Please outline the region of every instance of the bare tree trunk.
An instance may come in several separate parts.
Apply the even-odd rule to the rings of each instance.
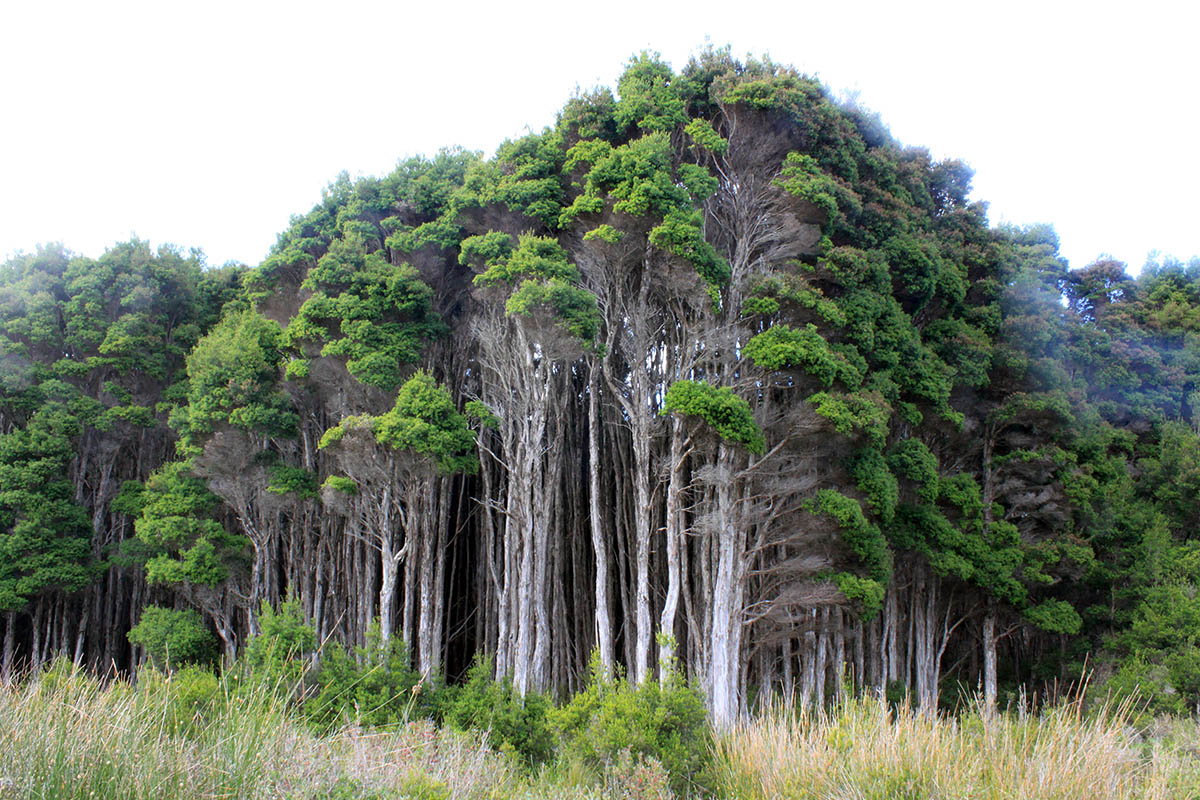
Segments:
[[[714,533],[716,538],[717,566],[711,601],[711,626],[708,665],[709,703],[714,726],[719,730],[726,730],[734,724],[739,713],[738,700],[738,677],[739,655],[735,647],[740,642],[741,608],[734,606],[738,597],[738,562],[742,555],[738,550],[739,533],[730,517],[732,501],[732,488],[728,480],[717,479]],[[718,464],[727,469],[732,459],[727,447],[723,442],[719,447]]]
[[[815,667],[814,703],[817,710],[825,709],[825,694],[827,682],[827,661],[829,641],[830,611],[829,606],[823,606],[820,611],[819,620],[819,627],[816,638]]]
[[[604,539],[604,528],[601,515],[601,479],[599,382],[597,373],[600,368],[599,364],[593,362],[589,383],[589,517],[595,561],[595,596],[597,645],[601,664],[607,675],[612,675],[615,667],[615,654],[609,604],[609,569],[607,545]]]
[[[793,706],[795,688],[794,684],[793,663],[792,639],[790,635],[782,644],[782,696],[784,704],[788,707]]]
[[[683,534],[683,522],[680,498],[683,481],[683,421],[679,415],[672,415],[672,429],[669,461],[670,475],[667,491],[666,524],[666,555],[668,579],[667,592],[660,620],[660,642],[659,659],[660,681],[665,685],[674,666],[676,644],[675,635],[676,618],[681,587],[680,541]]]
[[[77,668],[81,666],[84,658],[87,626],[88,627],[91,615],[91,603],[84,601],[83,615],[79,622],[76,633],[73,658],[73,663]]]
[[[380,529],[377,533],[381,545],[380,554],[381,584],[378,599],[381,644],[386,648],[390,642],[395,628],[393,616],[394,612],[398,567],[403,555],[396,552],[391,520],[391,486],[384,487],[380,501]]]
[[[801,703],[804,708],[811,708],[812,700],[816,681],[815,658],[817,648],[816,623],[816,609],[809,609],[808,614],[810,621],[803,634],[803,647],[801,653],[802,670],[801,685]]]
[[[997,686],[997,650],[996,627],[996,610],[993,602],[989,602],[982,624],[982,630],[984,665],[984,705],[985,713],[992,714],[996,711],[998,691]]]
[[[0,660],[0,683],[7,686],[11,684],[15,645],[16,612],[10,611],[5,614],[5,631],[2,656]]]

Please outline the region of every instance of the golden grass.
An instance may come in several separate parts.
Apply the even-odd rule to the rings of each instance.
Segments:
[[[201,691],[181,678],[145,678],[136,689],[122,682],[104,686],[81,674],[58,667],[39,679],[0,690],[0,800],[67,798],[79,800],[267,800],[501,800],[569,798],[643,800],[664,795],[637,788],[639,780],[601,781],[597,775],[573,773],[568,759],[528,777],[479,739],[418,722],[379,732],[351,727],[323,736],[302,723],[272,691],[227,680]],[[717,740],[717,778],[725,798],[756,800],[1200,800],[1200,727],[1195,720],[1159,721],[1149,736],[1131,728],[1121,708],[1085,712],[1080,704],[1066,704],[1038,714],[928,716],[868,699],[845,699],[829,712],[792,714],[781,710],[763,715]]]
[[[292,718],[283,703],[263,688],[237,689],[222,685],[216,698],[193,716],[180,714],[177,692],[169,679],[135,690],[125,683],[104,687],[80,674],[62,674],[0,691],[0,798],[120,798],[156,800],[211,800],[239,798],[394,798],[407,796],[419,787],[433,787],[430,797],[460,798],[504,797],[517,778],[512,767],[480,741],[420,722],[387,731],[365,732],[351,727],[330,736],[319,736]]]
[[[974,711],[959,717],[925,716],[904,706],[892,710],[882,701],[847,699],[829,713],[792,715],[772,712],[720,739],[718,747],[723,780],[734,797],[750,800],[950,800],[1154,800],[1200,798],[1200,761],[1185,747],[1144,741],[1125,725],[1122,710],[1107,708],[1085,714],[1079,703],[1055,707],[1037,715],[1002,714],[989,717]]]

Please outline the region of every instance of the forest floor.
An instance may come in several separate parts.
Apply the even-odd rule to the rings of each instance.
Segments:
[[[488,748],[486,740],[421,721],[372,731],[349,726],[327,734],[316,733],[270,692],[252,688],[198,709],[185,688],[166,681],[103,685],[78,674],[53,673],[0,691],[0,798],[109,798],[191,800],[250,798],[301,800],[511,800],[522,798],[664,800],[675,797],[656,762],[625,758],[597,770],[564,755],[534,770],[523,768],[511,757]],[[918,800],[970,800],[1200,798],[1200,725],[1194,720],[1158,720],[1140,729],[1129,724],[1127,713],[1066,705],[1037,714],[927,716],[872,701],[847,700],[827,715],[767,714],[718,739],[709,783],[720,797],[754,800]]]

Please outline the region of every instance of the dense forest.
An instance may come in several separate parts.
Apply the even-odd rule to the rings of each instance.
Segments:
[[[325,644],[404,640],[421,675],[457,681],[480,653],[520,692],[576,692],[594,660],[641,683],[680,670],[700,686],[718,726],[776,696],[819,705],[844,689],[910,694],[924,708],[977,688],[990,704],[1018,691],[1046,695],[1087,675],[1116,688],[1140,685],[1164,711],[1200,709],[1200,261],[1148,263],[1135,278],[1112,260],[1069,270],[1051,227],[989,227],[984,203],[969,201],[971,170],[895,141],[879,119],[791,69],[709,48],[678,72],[647,53],[631,59],[617,85],[572,96],[549,128],[503,144],[493,158],[456,149],[405,161],[384,178],[336,179],[313,210],[294,218],[260,266],[205,268],[202,254],[133,240],[92,259],[50,245],[9,260],[0,271],[0,596],[3,679],[62,655],[101,674],[135,671],[144,658],[144,623],[202,627],[230,660],[259,632],[261,616],[290,596]]]

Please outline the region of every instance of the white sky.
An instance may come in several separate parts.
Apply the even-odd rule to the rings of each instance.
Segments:
[[[694,0],[671,9],[650,0],[594,2],[229,2],[4,0],[0,5],[0,257],[53,240],[93,257],[129,235],[204,249],[211,265],[233,260],[257,264],[293,214],[306,212],[337,173],[384,174],[402,157],[457,144],[491,154],[502,140],[548,124],[576,86],[614,85],[629,55],[642,49],[658,50],[678,70],[705,41],[732,45],[734,54],[763,54],[819,77],[836,91],[857,91],[861,103],[879,112],[899,140],[969,162],[976,171],[973,198],[989,201],[991,222],[1052,222],[1073,267],[1108,253],[1138,269],[1153,249],[1185,259],[1200,254],[1200,47],[1200,5],[1187,1],[845,2]]]

